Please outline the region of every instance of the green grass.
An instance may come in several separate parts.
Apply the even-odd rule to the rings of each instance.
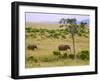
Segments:
[[[78,59],[77,58],[76,63],[73,59],[67,58],[66,59],[64,58],[65,59],[61,58],[52,57],[54,58],[48,57],[49,58],[45,57],[41,58],[43,57],[39,58],[41,59],[37,58],[39,61],[40,62],[36,62],[32,61],[34,62],[28,62],[27,60],[26,67],[27,68],[40,67],[49,67],[62,66],[77,66],[75,65],[79,66],[88,65],[89,64],[88,60],[86,61]]]

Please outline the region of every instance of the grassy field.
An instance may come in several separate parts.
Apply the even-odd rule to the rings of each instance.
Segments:
[[[32,37],[31,34],[26,32],[27,33],[25,34],[29,36],[26,36],[26,42],[25,43],[26,48],[25,48],[26,50],[25,65],[26,68],[43,67],[48,67],[63,66],[76,66],[85,65],[89,65],[89,60],[86,60],[78,59],[78,57],[75,63],[74,60],[66,57],[65,59],[64,53],[71,54],[73,53],[72,46],[72,40],[70,36],[71,35],[66,35],[66,38],[64,39],[59,39],[45,38],[41,38],[38,34],[38,37],[36,38]],[[89,52],[89,38],[87,37],[80,36],[76,36],[75,39],[76,50],[76,54],[77,54],[82,51],[84,50],[88,50]],[[26,25],[26,29],[28,27],[40,29],[40,28],[42,29],[46,29],[51,30],[60,29],[58,24],[49,24],[29,23],[29,21]],[[58,46],[61,44],[65,44],[70,46],[71,47],[71,51],[67,50],[69,51],[61,51],[61,55],[56,56],[56,55],[53,54],[53,51],[58,51]],[[32,50],[27,49],[27,46],[31,44],[34,44],[38,46],[38,49]]]

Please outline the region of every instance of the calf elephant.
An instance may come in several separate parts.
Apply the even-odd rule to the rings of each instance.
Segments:
[[[37,49],[37,45],[33,44],[32,45],[28,45],[27,47],[30,51],[31,50]]]

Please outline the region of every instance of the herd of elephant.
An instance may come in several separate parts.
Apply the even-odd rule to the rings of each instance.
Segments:
[[[66,45],[62,44],[58,46],[59,51],[65,51],[70,50],[71,52],[71,48],[70,45]],[[38,46],[35,44],[31,44],[33,45],[29,45],[26,47],[30,50],[33,50],[38,49]]]

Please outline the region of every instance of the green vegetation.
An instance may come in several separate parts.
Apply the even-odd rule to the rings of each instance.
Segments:
[[[64,35],[68,34],[68,31],[67,31],[63,29],[59,30],[61,29],[52,30],[44,29],[39,29],[28,27],[27,29],[26,27],[26,32],[30,34],[26,35],[28,36],[26,37],[31,36],[34,38],[37,38],[40,34],[41,38],[45,37],[43,38],[48,38],[61,39],[59,38],[65,39],[67,37]]]
[[[61,55],[60,51],[53,51],[53,54],[56,56],[60,56]]]
[[[85,50],[83,51],[82,51],[78,54],[79,56],[78,57],[83,60],[89,60],[89,51]]]
[[[37,62],[38,60],[33,56],[31,56],[25,59],[29,62]]]
[[[54,29],[56,30],[42,29],[40,27],[40,29],[29,27],[26,28],[26,34],[27,32],[26,36],[29,37],[30,36],[34,38],[38,38],[39,35],[41,38],[48,38],[61,39],[65,39],[68,37],[65,35],[69,35],[69,31],[64,29]],[[83,32],[79,32],[77,35],[79,36],[88,37],[89,32],[88,29],[85,33],[85,31]]]
[[[44,65],[41,64],[47,64],[45,66],[54,66],[52,65],[60,66],[64,66],[64,65],[68,66],[73,64],[74,65],[81,65],[82,64],[83,65],[88,64],[89,57],[88,54],[89,56],[89,51],[85,50],[83,51],[82,51],[77,54],[77,55],[78,60],[77,58],[76,63],[72,60],[74,60],[74,55],[72,54],[67,54],[66,52],[62,54],[58,51],[53,51],[52,54],[49,54],[44,56],[38,57],[40,56],[31,56],[26,58],[26,67],[30,68],[35,67],[43,67]],[[48,65],[48,64],[51,63],[56,63],[58,64]],[[69,61],[70,59],[70,63]],[[60,61],[60,65],[59,63]]]
[[[26,25],[25,31],[26,33],[26,38],[25,47],[26,51],[25,60],[25,67],[27,68],[42,67],[46,67],[63,66],[75,66],[88,65],[89,63],[89,33],[89,29],[90,28],[86,27],[86,24],[82,22],[78,25],[74,22],[76,21],[74,20],[71,21],[70,19],[68,20],[65,19],[66,21],[66,23],[64,23],[65,21],[61,22],[62,24],[57,25],[53,24],[47,24],[42,25],[40,24],[35,24],[34,26],[34,23],[29,25]],[[71,49],[72,50],[66,50],[62,51],[58,49],[58,46],[62,44],[65,45],[69,45]],[[31,50],[27,48],[30,45],[36,45],[37,47],[37,49],[33,50]],[[70,24],[65,24],[67,23],[69,23]]]

